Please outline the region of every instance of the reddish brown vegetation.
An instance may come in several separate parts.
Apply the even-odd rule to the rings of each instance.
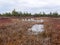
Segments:
[[[17,18],[2,18],[0,19],[0,45],[60,45],[60,36],[59,35],[60,35],[60,28],[59,27],[60,27],[60,21],[59,21],[60,19],[58,19],[56,18],[56,19],[53,19],[53,18],[43,18],[46,21],[43,23],[45,25],[45,31],[41,33],[39,33],[38,35],[28,35],[29,32],[28,32],[28,28],[30,28],[32,25],[34,25],[34,24],[40,24],[35,22],[21,22],[21,20]],[[3,26],[4,28],[2,28]],[[1,24],[2,24],[2,27]],[[7,24],[7,23],[9,23]],[[5,24],[3,25],[3,24]],[[4,25],[6,25],[4,26]],[[10,24],[10,25],[9,24]],[[7,25],[7,26],[6,26]]]
[[[0,23],[10,23],[11,21],[11,19],[9,18],[0,18]]]
[[[51,21],[52,25],[52,27],[51,34],[52,32],[51,36],[51,40],[53,45],[56,44],[56,45],[60,45],[60,35],[59,37],[60,33],[60,19],[52,19],[52,23]]]

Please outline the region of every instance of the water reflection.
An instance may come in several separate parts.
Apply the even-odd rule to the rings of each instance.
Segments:
[[[44,20],[43,19],[37,20],[36,20],[33,18],[29,19],[22,19],[22,21],[28,21],[39,22],[44,22]]]
[[[30,28],[27,30],[33,32],[33,34],[37,34],[40,33],[44,31],[44,25],[42,24],[36,24],[34,25]]]

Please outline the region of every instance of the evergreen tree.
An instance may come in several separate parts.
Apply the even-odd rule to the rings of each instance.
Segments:
[[[14,9],[12,12],[13,17],[14,16],[18,16],[20,14]]]
[[[5,14],[1,14],[4,16],[11,16],[11,13],[3,13]]]
[[[43,12],[43,16],[46,16],[45,12]]]
[[[53,14],[54,17],[58,16],[58,14],[59,13],[55,12]]]

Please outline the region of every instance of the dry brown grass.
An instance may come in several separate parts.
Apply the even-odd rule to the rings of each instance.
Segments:
[[[8,19],[0,19],[0,45],[55,45],[55,41],[54,41],[56,39],[54,36],[58,35],[59,38],[59,35],[58,34],[60,34],[60,33],[56,33],[56,34],[54,34],[51,32],[52,29],[53,31],[58,32],[59,31],[58,29],[59,29],[60,26],[60,23],[59,22],[60,19],[59,20],[55,20],[55,21],[49,18],[43,18],[44,20],[47,20],[43,23],[45,25],[45,32],[42,33],[39,33],[38,35],[28,35],[28,28],[30,28],[32,25],[34,25],[34,24],[40,24],[35,22],[22,22],[19,18],[8,18]],[[58,31],[54,30],[56,27]],[[60,43],[60,42],[56,41],[56,42]],[[52,26],[52,24],[54,25]],[[52,41],[54,42],[52,43]],[[58,21],[56,22],[56,21]],[[57,27],[56,26],[57,25]],[[53,27],[55,27],[53,28]],[[51,37],[51,36],[53,36]],[[56,22],[56,23],[55,22]],[[57,22],[58,22],[58,23]],[[1,26],[2,25],[2,26]],[[54,43],[54,44],[53,44]]]

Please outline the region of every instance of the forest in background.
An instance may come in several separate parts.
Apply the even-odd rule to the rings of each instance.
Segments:
[[[40,13],[42,12],[33,14],[26,12],[27,13],[18,12],[14,9],[10,14],[10,12],[6,13],[8,12],[0,14],[0,16],[18,16],[16,17],[28,16],[39,17],[37,16],[46,17],[44,16],[49,17],[60,17],[60,13],[59,15],[58,12],[52,12],[54,13],[50,12],[49,14],[44,13],[46,12]]]

